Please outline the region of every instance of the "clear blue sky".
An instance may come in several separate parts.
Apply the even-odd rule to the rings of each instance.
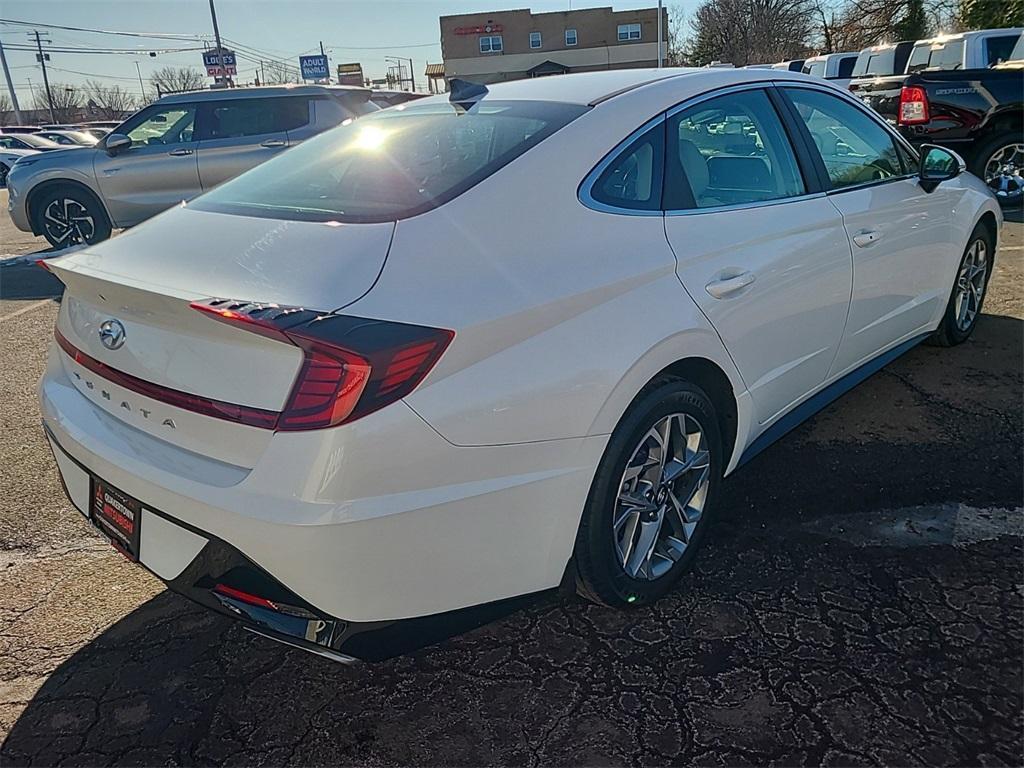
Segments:
[[[321,39],[329,55],[332,72],[338,63],[360,61],[369,77],[382,77],[386,71],[385,54],[413,57],[418,81],[427,62],[440,62],[439,15],[530,7],[536,12],[611,5],[618,10],[655,6],[658,0],[607,0],[603,2],[552,0],[393,0],[215,0],[221,36],[297,65],[298,54],[318,52]],[[170,33],[213,37],[208,0],[36,0],[0,3],[0,18],[120,31]],[[201,52],[169,53],[150,58],[145,52],[160,47],[201,47],[201,42],[147,39],[48,29],[53,46],[122,48],[145,51],[141,55],[52,53],[48,68],[51,82],[83,83],[94,75],[137,93],[140,89],[135,64],[138,60],[143,78],[161,66],[201,66]],[[30,106],[29,80],[37,88],[43,80],[33,52],[10,50],[9,46],[29,43],[29,27],[0,24],[0,40],[4,42],[14,84],[23,106]],[[666,0],[669,11],[692,11],[698,0]],[[251,81],[257,64],[239,60],[239,81]]]

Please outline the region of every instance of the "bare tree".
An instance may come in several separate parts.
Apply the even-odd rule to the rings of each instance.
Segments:
[[[267,85],[284,84],[295,82],[298,70],[283,62],[271,61],[267,61],[262,63],[261,70],[261,82]]]
[[[810,0],[704,0],[690,20],[692,34],[689,55],[692,63],[702,65],[717,60],[740,66],[755,63],[768,63],[802,55],[806,49],[815,26],[814,6]]]
[[[72,122],[78,119],[82,103],[82,93],[78,87],[70,84],[55,82],[50,84],[49,92],[52,98],[53,119],[58,123]],[[47,91],[44,87],[35,87],[33,91],[33,104],[35,109],[49,112],[51,106]]]
[[[121,119],[128,113],[135,110],[137,106],[136,97],[130,92],[117,85],[108,86],[99,81],[88,80],[85,87],[90,103],[103,118],[108,120]]]
[[[5,93],[0,93],[0,125],[8,125],[13,117],[12,104],[9,96]]]
[[[159,93],[169,93],[198,90],[204,88],[206,84],[206,75],[195,67],[178,67],[166,66],[152,73],[150,79]]]

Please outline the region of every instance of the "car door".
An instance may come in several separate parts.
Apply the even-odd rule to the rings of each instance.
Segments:
[[[210,101],[200,107],[199,175],[203,189],[207,190],[269,159],[288,147],[287,131],[282,127],[288,99],[280,97],[233,98]]]
[[[201,191],[199,180],[194,133],[197,108],[195,103],[155,104],[126,121],[118,131],[132,140],[131,145],[110,155],[103,147],[104,142],[81,151],[94,152],[94,173],[108,211],[115,226],[122,227],[134,225],[182,201],[192,198]]]
[[[838,375],[859,366],[896,342],[925,331],[949,296],[950,207],[949,191],[940,186],[929,194],[919,185],[913,155],[881,121],[856,101],[820,89],[789,86],[781,89],[793,107],[799,125],[805,128],[815,150],[815,161],[829,186],[828,199],[841,214],[854,258],[854,281],[849,318],[833,372]]]
[[[680,281],[717,330],[750,391],[760,423],[765,423],[824,382],[840,343],[848,309],[852,277],[851,254],[839,214],[820,191],[805,148],[792,142],[779,116],[777,98],[761,87],[743,87],[685,104],[668,117],[666,146],[666,234],[677,259]]]

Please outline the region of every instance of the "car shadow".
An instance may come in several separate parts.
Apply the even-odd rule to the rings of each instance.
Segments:
[[[63,294],[64,286],[56,277],[29,260],[17,259],[8,261],[0,261],[0,300],[23,300],[57,298]]]
[[[972,341],[954,349],[916,348],[756,458],[730,480],[698,565],[676,590],[653,606],[621,613],[548,593],[512,601],[438,635],[413,637],[400,656],[372,664],[343,666],[268,642],[172,593],[161,593],[98,635],[52,672],[18,716],[0,750],[4,765],[186,764],[655,764],[702,759],[727,763],[879,762],[884,763],[1014,761],[1020,752],[1020,539],[1000,534],[957,549],[950,543],[863,547],[823,532],[817,521],[828,517],[851,529],[880,510],[948,504],[1021,510],[1021,401],[1024,322],[984,315]],[[976,615],[979,600],[984,618],[961,636],[948,630]]]

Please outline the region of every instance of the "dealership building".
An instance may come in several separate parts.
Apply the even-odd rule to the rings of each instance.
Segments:
[[[442,16],[440,26],[444,73],[445,79],[459,78],[485,83],[575,72],[657,66],[658,55],[658,11],[657,7],[627,11],[615,11],[610,7],[559,12],[534,13],[525,9]],[[667,11],[663,11],[662,40],[667,39],[668,29]]]

